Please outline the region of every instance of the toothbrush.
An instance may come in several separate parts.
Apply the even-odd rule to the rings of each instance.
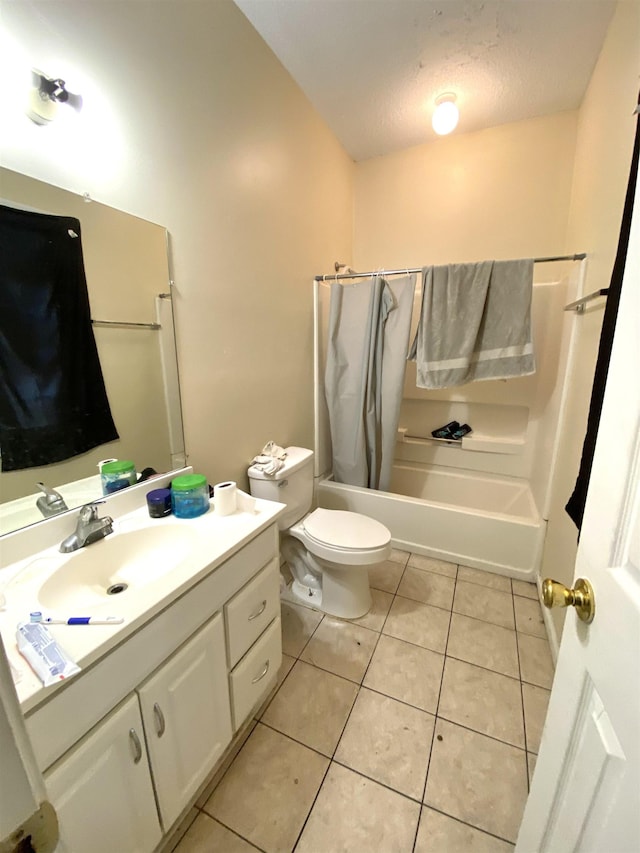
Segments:
[[[125,620],[121,617],[110,616],[102,618],[83,616],[69,617],[67,618],[43,617],[41,613],[31,613],[31,620],[29,621],[53,625],[111,625],[122,624]]]

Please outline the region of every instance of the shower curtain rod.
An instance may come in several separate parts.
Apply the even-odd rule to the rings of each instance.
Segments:
[[[321,281],[362,278],[366,278],[378,275],[386,276],[403,274],[420,273],[423,268],[407,268],[392,270],[378,270],[361,273],[338,273],[337,269],[344,265],[336,263],[336,274],[319,275],[315,276],[315,281]],[[579,261],[586,258],[586,253],[578,253],[571,255],[542,257],[534,259],[534,263],[541,263],[565,261]]]

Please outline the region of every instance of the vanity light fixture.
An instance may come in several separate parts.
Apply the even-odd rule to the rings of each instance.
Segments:
[[[454,130],[458,123],[459,117],[459,111],[456,102],[456,95],[452,93],[444,93],[437,97],[435,102],[436,106],[432,118],[432,125],[435,132],[439,135],[445,135],[450,133]]]
[[[54,120],[58,112],[60,104],[67,104],[78,112],[81,110],[83,101],[82,96],[74,94],[68,91],[64,80],[50,78],[37,69],[32,69],[32,86],[29,94],[27,114],[32,121],[39,125],[43,126]]]

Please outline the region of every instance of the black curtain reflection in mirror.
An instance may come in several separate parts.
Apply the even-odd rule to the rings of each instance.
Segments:
[[[112,418],[93,333],[82,251],[80,223],[77,219],[30,212],[0,205],[0,447],[2,471],[30,468],[68,459],[119,437]]]

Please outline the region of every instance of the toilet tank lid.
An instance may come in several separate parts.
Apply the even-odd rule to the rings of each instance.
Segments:
[[[309,449],[293,446],[285,448],[287,455],[283,467],[278,470],[275,474],[267,474],[260,468],[255,465],[251,465],[248,469],[248,475],[250,479],[265,480],[274,480],[278,481],[286,478],[306,464],[310,463],[313,457],[313,451]]]

